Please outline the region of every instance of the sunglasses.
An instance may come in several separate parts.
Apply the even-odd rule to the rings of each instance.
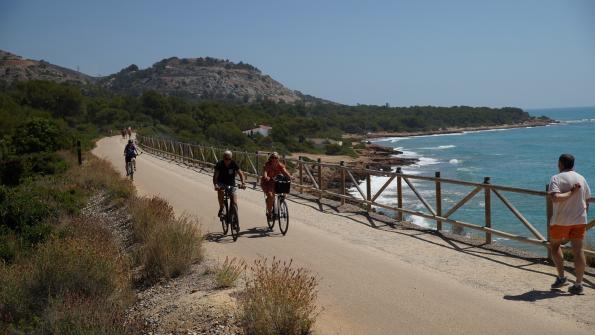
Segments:
[[[224,157],[224,160],[227,161],[231,160],[232,159],[228,157]]]

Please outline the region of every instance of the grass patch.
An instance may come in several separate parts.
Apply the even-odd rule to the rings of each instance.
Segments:
[[[215,267],[214,271],[217,288],[227,288],[235,286],[235,282],[246,269],[246,265],[243,260],[239,260],[235,258],[229,259],[227,256],[224,262]]]
[[[133,198],[129,206],[132,217],[133,234],[136,241],[141,244],[135,255],[135,264],[141,268],[141,279],[149,283],[154,282],[162,278],[173,278],[187,271],[192,263],[202,260],[203,256],[203,249],[202,245],[203,237],[196,220],[188,216],[176,217],[171,206],[164,200],[158,197],[150,198]]]
[[[318,280],[306,269],[292,267],[292,263],[283,262],[273,259],[270,265],[266,260],[256,261],[251,268],[254,277],[248,281],[246,291],[240,302],[240,316],[243,328],[246,334],[262,335],[277,334],[300,335],[311,333],[313,325],[318,314],[318,309],[316,304]]]

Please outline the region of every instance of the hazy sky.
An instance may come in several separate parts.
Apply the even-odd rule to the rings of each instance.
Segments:
[[[390,104],[394,106],[427,105],[517,106],[526,107],[595,106],[595,0],[551,0],[347,1],[282,1],[125,1],[54,1],[0,0],[0,48],[32,59],[41,59],[93,75],[114,73],[132,63],[144,68],[166,57],[193,57],[208,56],[250,63],[292,89],[343,103]]]

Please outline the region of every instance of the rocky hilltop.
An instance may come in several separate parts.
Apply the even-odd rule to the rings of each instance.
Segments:
[[[229,61],[209,57],[203,58],[179,58],[175,57],[164,59],[145,69],[141,69],[135,65],[131,65],[117,73],[103,77],[92,77],[76,71],[51,64],[44,61],[31,60],[0,50],[0,82],[11,83],[29,80],[46,80],[79,84],[95,84],[116,92],[138,94],[148,90],[155,90],[163,94],[198,99],[230,100],[244,102],[250,102],[260,100],[267,100],[290,103],[301,102],[330,102],[289,89],[262,72],[254,66],[242,62],[236,63]]]
[[[15,82],[31,80],[45,80],[77,84],[89,84],[94,82],[95,78],[71,69],[64,68],[56,65],[51,64],[43,60],[38,61],[34,60],[26,59],[20,56],[4,51],[0,50],[0,80],[10,84]]]
[[[287,88],[267,75],[263,75],[260,70],[250,64],[238,63],[208,57],[204,58],[187,58],[181,59],[173,57],[158,62],[149,68],[140,70],[136,65],[131,65],[118,73],[107,77],[100,80],[101,85],[112,90],[129,92],[137,94],[148,89],[155,90],[170,95],[186,96],[204,99],[223,99],[240,100],[247,102],[263,99],[292,103],[302,99],[297,93]]]

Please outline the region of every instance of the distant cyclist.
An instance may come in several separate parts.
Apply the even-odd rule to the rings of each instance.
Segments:
[[[268,161],[265,164],[263,171],[263,175],[261,179],[261,186],[266,196],[266,204],[267,216],[271,217],[270,216],[273,206],[275,194],[275,182],[274,178],[279,175],[284,175],[291,179],[291,176],[284,165],[279,161],[279,154],[276,152],[274,152],[269,155]]]
[[[125,166],[126,168],[129,161],[130,162],[132,161],[134,171],[136,171],[136,163],[134,159],[138,154],[138,152],[133,142],[133,140],[129,140],[128,143],[124,149],[125,162]],[[127,173],[127,175],[129,175],[127,167],[126,169]]]
[[[129,126],[126,130],[127,134],[130,140],[132,137],[132,128]]]
[[[216,165],[214,170],[213,181],[214,187],[218,194],[219,211],[217,216],[221,217],[223,215],[224,201],[224,190],[226,186],[231,186],[232,193],[231,200],[237,207],[237,199],[235,192],[236,180],[235,182],[236,175],[239,176],[241,183],[240,188],[245,188],[245,178],[243,173],[235,161],[232,160],[232,152],[228,150],[223,153],[223,160],[220,160]]]

